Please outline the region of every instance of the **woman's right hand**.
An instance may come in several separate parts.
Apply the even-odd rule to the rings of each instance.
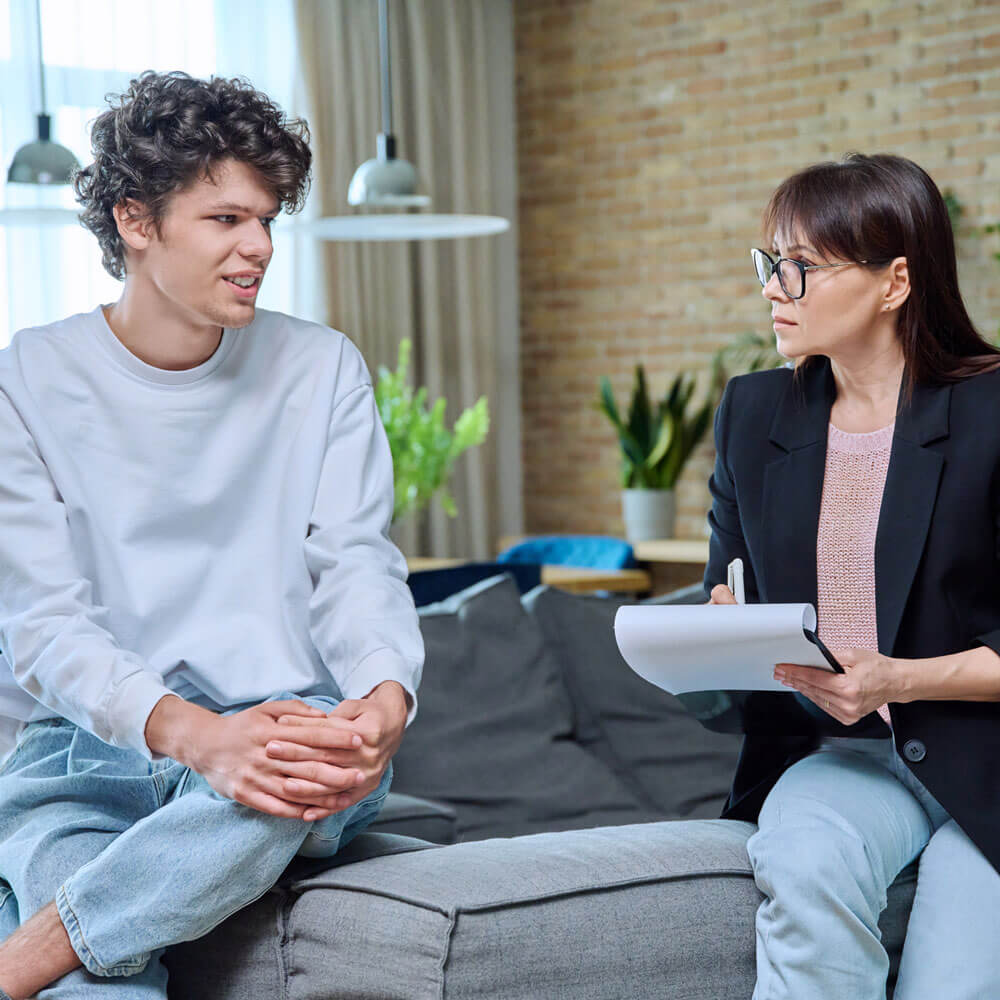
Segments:
[[[734,595],[727,585],[719,584],[714,587],[711,592],[709,604],[713,605],[738,604]]]

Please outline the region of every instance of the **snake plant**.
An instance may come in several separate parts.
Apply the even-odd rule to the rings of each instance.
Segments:
[[[636,365],[633,389],[627,416],[623,419],[620,415],[609,379],[602,376],[597,404],[615,428],[622,454],[622,485],[626,488],[673,490],[690,455],[702,440],[711,422],[725,379],[721,358],[718,354],[712,360],[709,391],[700,405],[691,406],[698,378],[686,371],[677,375],[663,399],[654,407],[649,395],[645,372],[642,364]]]

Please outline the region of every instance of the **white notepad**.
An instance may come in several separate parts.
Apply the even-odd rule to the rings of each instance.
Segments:
[[[819,667],[829,671],[833,669],[806,632],[815,633],[817,613],[811,604],[731,605],[624,606],[617,611],[614,628],[619,649],[629,666],[643,678],[673,694],[710,690],[748,690],[789,692],[789,688],[772,677],[777,662]]]

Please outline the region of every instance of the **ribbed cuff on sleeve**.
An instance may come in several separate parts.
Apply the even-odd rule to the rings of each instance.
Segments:
[[[158,675],[149,671],[137,671],[124,680],[118,687],[109,705],[108,712],[108,722],[113,745],[134,749],[151,761],[164,759],[165,755],[152,751],[146,743],[145,729],[149,716],[158,702],[165,696],[172,694]]]
[[[386,681],[397,681],[411,697],[411,705],[406,722],[408,726],[415,717],[417,709],[416,686],[419,682],[419,671],[415,671],[397,652],[388,648],[381,648],[367,655],[352,672],[342,687],[342,693],[346,699],[358,699],[363,697],[379,684]]]

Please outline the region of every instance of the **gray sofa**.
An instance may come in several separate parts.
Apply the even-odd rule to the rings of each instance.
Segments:
[[[750,998],[754,982],[753,919],[760,898],[744,849],[753,825],[717,819],[738,754],[739,738],[707,732],[671,697],[632,675],[617,653],[611,628],[619,599],[576,596],[542,587],[522,597],[510,577],[493,578],[420,611],[427,655],[419,713],[396,759],[394,789],[379,821],[330,861],[296,860],[274,890],[202,939],[170,950],[171,996],[177,1000],[472,998]],[[881,926],[892,960],[892,982],[916,882],[912,866],[893,885]],[[698,589],[673,599],[702,600]]]

